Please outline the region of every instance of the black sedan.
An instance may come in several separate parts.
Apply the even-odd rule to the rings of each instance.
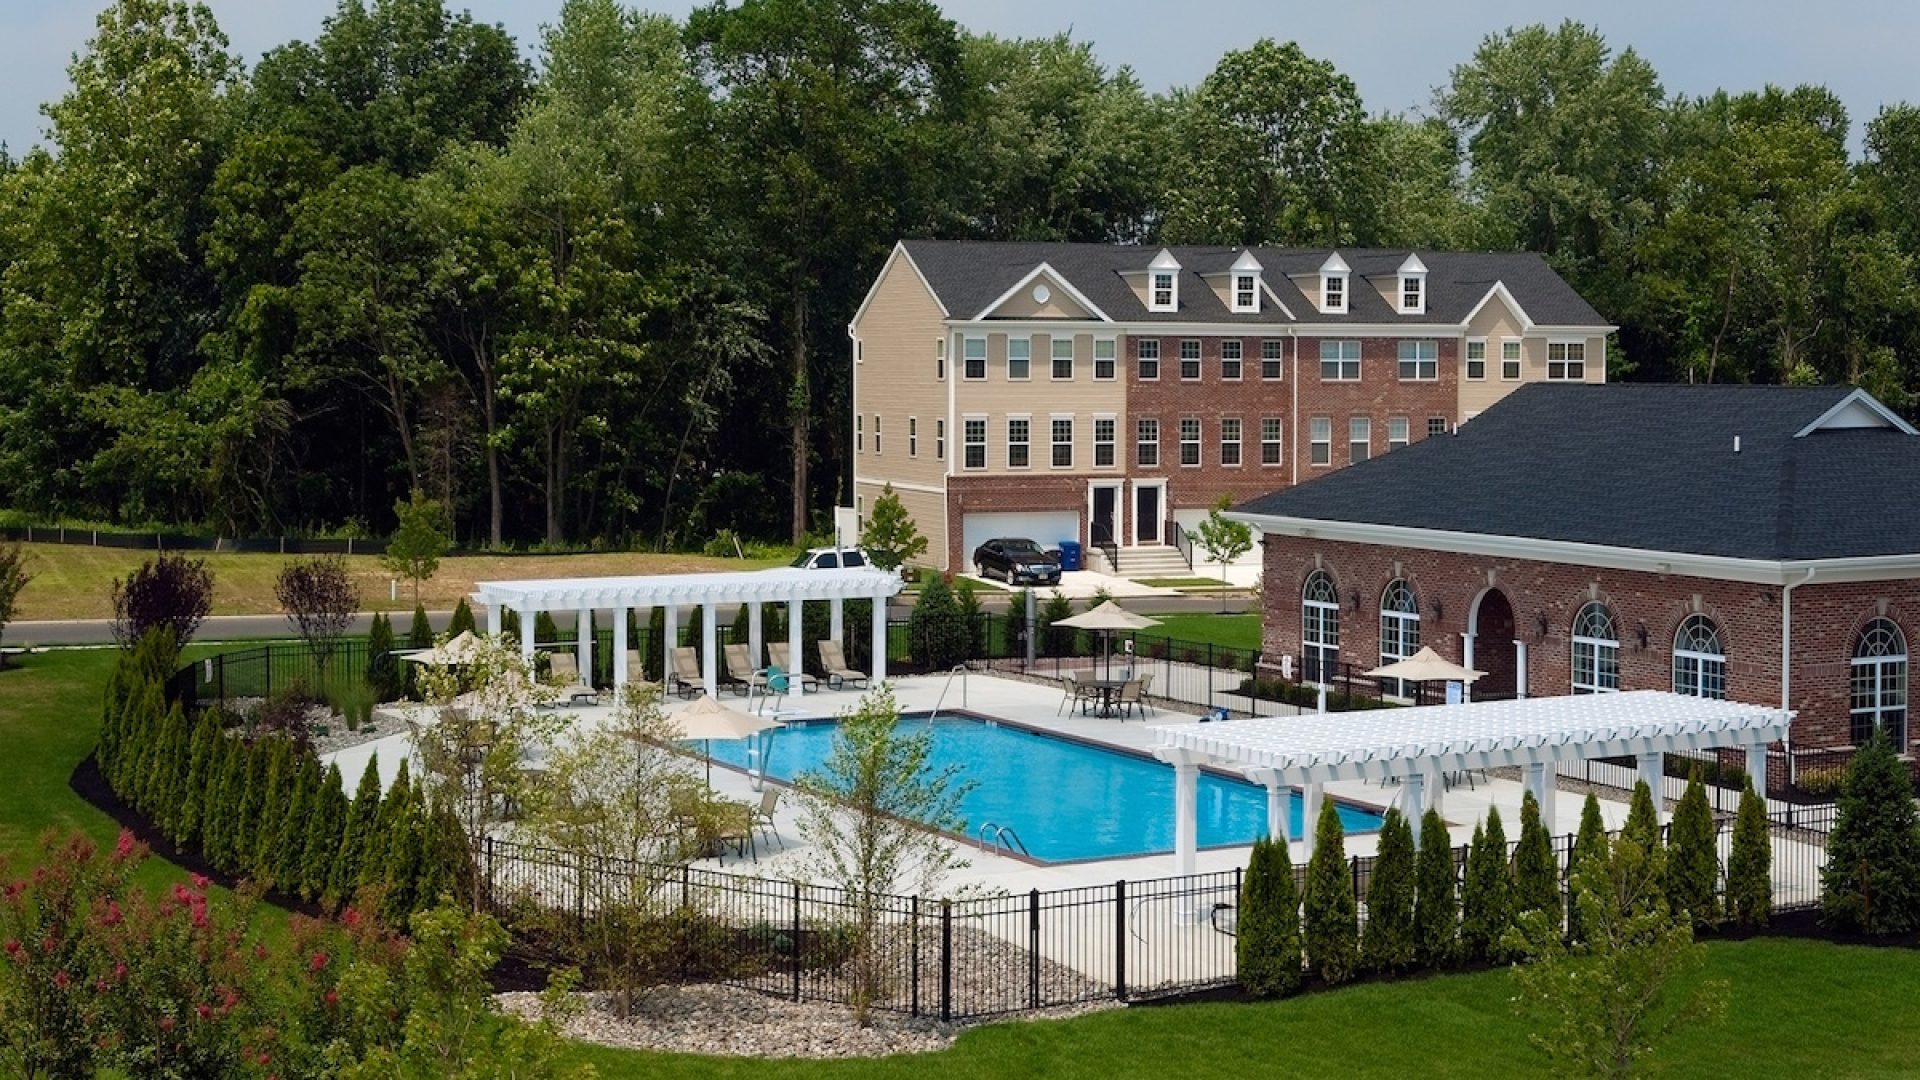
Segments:
[[[1057,557],[1043,550],[1033,540],[1020,538],[1000,538],[989,540],[978,547],[973,556],[976,573],[983,578],[999,577],[1011,584],[1057,585],[1061,578],[1061,569]]]

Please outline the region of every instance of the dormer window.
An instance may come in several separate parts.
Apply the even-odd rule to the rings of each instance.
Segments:
[[[1178,290],[1180,265],[1168,251],[1163,249],[1148,267],[1148,310],[1156,312],[1175,312],[1179,306]]]
[[[1236,313],[1257,313],[1260,309],[1260,279],[1262,266],[1248,250],[1242,253],[1231,267],[1231,310]]]
[[[1334,252],[1321,267],[1321,309],[1324,314],[1345,314],[1348,310],[1348,288],[1350,268],[1338,254]]]
[[[1425,309],[1427,268],[1416,255],[1410,254],[1399,268],[1399,311],[1403,314],[1425,314]]]

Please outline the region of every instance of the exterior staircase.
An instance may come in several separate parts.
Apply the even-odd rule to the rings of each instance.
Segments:
[[[1109,566],[1104,553],[1100,553],[1095,568],[1107,573],[1132,579],[1190,577],[1195,573],[1177,549],[1169,544],[1118,548],[1118,567]]]

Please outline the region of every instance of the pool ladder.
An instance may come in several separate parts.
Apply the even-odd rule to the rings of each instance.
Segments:
[[[938,717],[940,710],[949,691],[955,675],[961,676],[962,692],[961,708],[965,709],[967,705],[967,689],[968,685],[966,677],[970,670],[965,663],[960,663],[953,666],[948,672],[941,692],[938,696],[932,712],[927,718],[929,725]]]
[[[983,824],[979,832],[979,848],[984,851],[990,848],[997,853],[1004,848],[1008,853],[1030,858],[1030,854],[1012,827],[990,822]]]

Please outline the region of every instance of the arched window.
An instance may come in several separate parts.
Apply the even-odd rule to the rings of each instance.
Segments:
[[[1619,690],[1619,644],[1615,620],[1606,606],[1592,601],[1581,608],[1573,623],[1572,650],[1572,693],[1579,694],[1612,692]]]
[[[1316,571],[1307,578],[1302,597],[1302,679],[1311,682],[1329,681],[1335,672],[1338,659],[1339,633],[1339,593],[1330,575],[1323,571]]]
[[[1726,670],[1724,650],[1717,625],[1705,616],[1696,614],[1688,617],[1680,626],[1676,634],[1673,657],[1673,688],[1676,693],[1724,700],[1726,694],[1725,682]]]
[[[1884,729],[1898,751],[1904,751],[1906,735],[1906,705],[1907,651],[1904,636],[1896,624],[1886,618],[1875,618],[1862,629],[1854,647],[1851,668],[1850,704],[1852,741],[1857,745],[1868,740],[1876,727]]]
[[[1404,579],[1396,579],[1387,586],[1381,601],[1379,638],[1380,662],[1383,666],[1414,655],[1420,647],[1420,618],[1416,594]],[[1403,680],[1387,679],[1381,683],[1383,693],[1392,696],[1405,696],[1406,690]]]

